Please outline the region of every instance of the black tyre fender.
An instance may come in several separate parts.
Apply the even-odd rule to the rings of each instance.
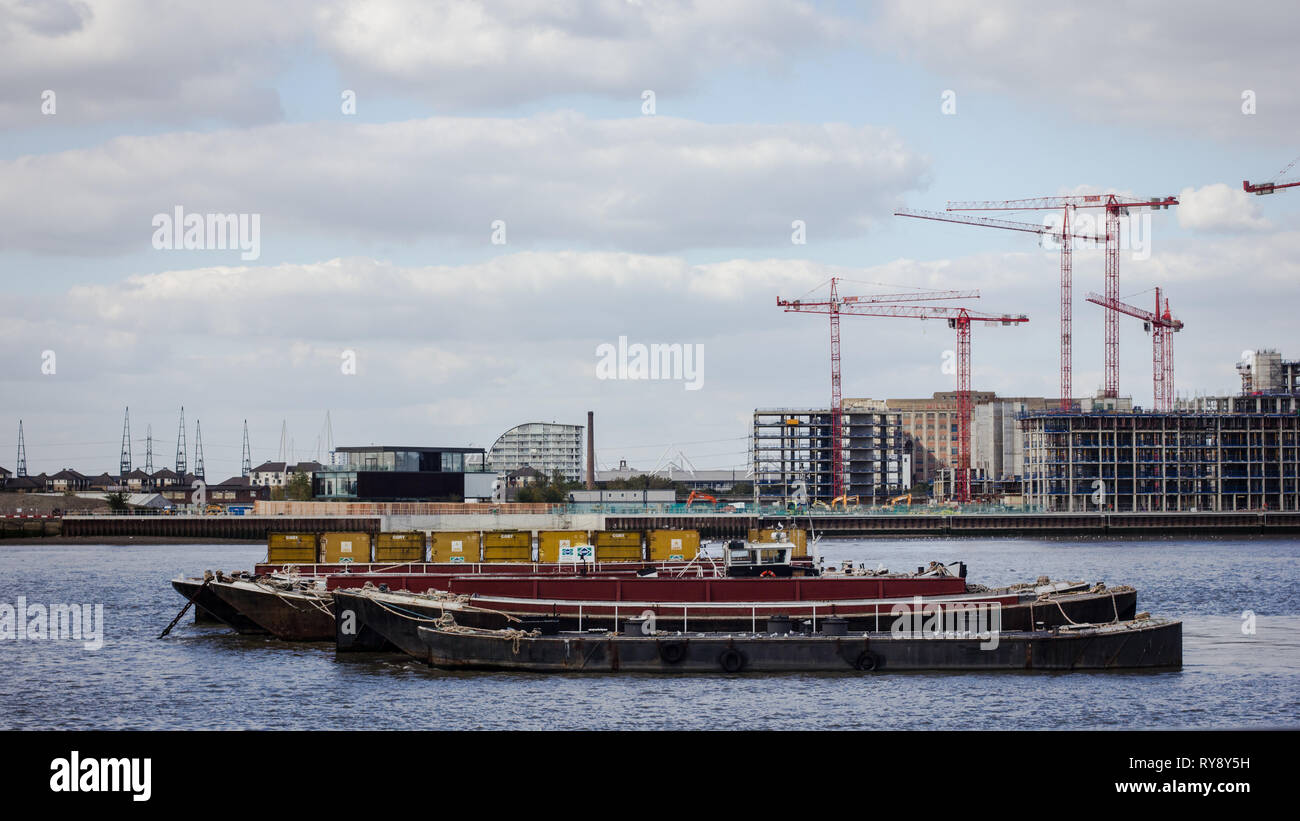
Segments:
[[[677,664],[683,661],[686,655],[687,650],[685,642],[672,641],[661,643],[658,648],[660,657],[666,664]]]
[[[728,673],[735,673],[740,671],[744,667],[746,659],[740,651],[734,648],[728,648],[721,653],[718,660],[723,670]]]
[[[879,665],[879,657],[875,654],[868,650],[865,650],[859,654],[854,663],[854,667],[859,671],[868,672],[875,671]]]

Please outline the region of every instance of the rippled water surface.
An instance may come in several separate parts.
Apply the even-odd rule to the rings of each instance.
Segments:
[[[970,580],[995,586],[1047,576],[1133,584],[1139,591],[1138,609],[1184,620],[1184,669],[1153,673],[848,674],[757,676],[554,675],[438,672],[392,655],[336,656],[330,644],[293,645],[184,621],[165,640],[155,638],[184,604],[167,582],[178,573],[248,568],[266,553],[262,546],[225,545],[75,546],[0,546],[0,603],[103,603],[105,618],[104,647],[94,652],[70,641],[0,640],[0,728],[150,728],[653,729],[1142,728],[1300,726],[1300,539],[1121,540],[904,540],[839,541],[822,545],[828,561],[849,560],[904,570],[931,560],[967,560]],[[1255,634],[1243,633],[1243,610],[1255,613]]]

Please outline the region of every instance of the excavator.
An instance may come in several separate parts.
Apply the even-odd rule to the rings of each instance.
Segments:
[[[686,506],[689,508],[691,504],[697,500],[710,502],[717,506],[719,501],[714,497],[710,495],[698,492],[693,490],[688,496],[686,503]]]
[[[833,510],[837,505],[841,505],[846,511],[850,503],[851,504],[856,507],[859,503],[859,496],[855,495],[851,496],[847,495],[841,495],[841,496],[834,498],[831,503],[831,509]]]
[[[889,504],[892,506],[905,502],[909,508],[912,504],[912,494],[904,494],[890,499]]]

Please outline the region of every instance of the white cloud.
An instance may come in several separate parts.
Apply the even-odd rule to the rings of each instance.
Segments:
[[[257,0],[230,0],[220,3],[168,4],[165,11],[147,0],[25,2],[21,0],[0,6],[0,102],[0,127],[77,125],[105,121],[178,123],[213,119],[242,124],[264,122],[280,118],[280,101],[272,86],[277,73],[285,64],[285,52],[302,37],[300,21],[311,5],[299,0],[279,4],[274,14]],[[46,115],[41,112],[42,92],[48,89],[56,92],[56,114]]]
[[[119,138],[97,147],[0,162],[0,247],[46,253],[96,255],[150,249],[152,217],[181,205],[187,213],[260,213],[262,247],[305,235],[327,244],[334,237],[366,241],[448,240],[490,250],[492,221],[505,220],[508,248],[535,248],[552,240],[588,247],[657,251],[696,247],[789,244],[792,220],[804,219],[810,240],[857,236],[888,214],[902,192],[922,186],[928,165],[888,129],[839,125],[712,125],[665,117],[601,121],[563,112],[520,119],[436,118],[378,125],[278,124],[243,130]],[[184,252],[158,251],[178,261]]]
[[[1179,206],[1175,209],[1180,227],[1198,230],[1222,232],[1257,231],[1271,228],[1272,224],[1261,215],[1256,196],[1248,193],[1241,188],[1219,183],[1196,188],[1184,188],[1179,195]]]
[[[1294,79],[1300,71],[1300,54],[1294,47],[1295,4],[1286,1],[1238,4],[1225,13],[1203,13],[1178,0],[1154,0],[1142,3],[1045,4],[1034,0],[993,0],[977,3],[954,0],[927,3],[887,0],[871,29],[870,42],[879,49],[903,54],[942,74],[959,95],[964,88],[1007,92],[1029,102],[1038,113],[1067,112],[1082,119],[1115,124],[1135,124],[1177,135],[1291,139],[1300,124],[1300,101],[1294,93]],[[1243,115],[1242,94],[1249,89],[1255,94],[1256,114]]]
[[[662,94],[685,92],[720,68],[737,65],[773,65],[843,40],[848,24],[814,10],[809,4],[784,0],[757,4],[738,0],[672,0],[631,3],[624,0],[571,0],[561,3],[538,3],[522,0],[495,3],[357,0],[345,0],[326,7],[316,16],[321,44],[338,62],[341,74],[380,94],[411,94],[441,107],[478,108],[579,92],[626,98],[630,111],[639,111],[643,89]]]
[[[165,14],[150,0],[17,0],[0,6],[0,128],[115,122],[252,124],[279,120],[282,114],[276,84],[293,60],[321,54],[337,71],[344,87],[358,91],[359,107],[378,97],[419,99],[446,110],[472,110],[582,93],[627,98],[629,113],[639,113],[644,88],[665,95],[692,91],[720,69],[732,66],[779,67],[791,58],[842,42],[850,26],[795,0],[751,4],[735,0],[650,0],[642,4],[608,0],[569,0],[563,3],[505,2],[482,3],[469,0],[335,0],[321,4],[297,0],[277,3],[273,13],[256,0],[168,3]],[[48,88],[57,94],[57,116],[41,114],[41,93]],[[321,112],[338,115],[337,91]]]

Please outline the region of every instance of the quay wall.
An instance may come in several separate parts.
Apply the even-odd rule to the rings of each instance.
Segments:
[[[1086,535],[1094,536],[1300,533],[1300,512],[1094,513],[911,515],[827,515],[790,517],[749,514],[612,514],[553,512],[491,512],[318,516],[296,515],[190,516],[68,515],[58,519],[3,519],[0,537],[110,537],[141,536],[200,539],[213,538],[264,540],[271,531],[384,531],[589,530],[694,529],[707,538],[744,538],[750,529],[778,526],[808,528],[825,537],[920,536],[924,537]]]

